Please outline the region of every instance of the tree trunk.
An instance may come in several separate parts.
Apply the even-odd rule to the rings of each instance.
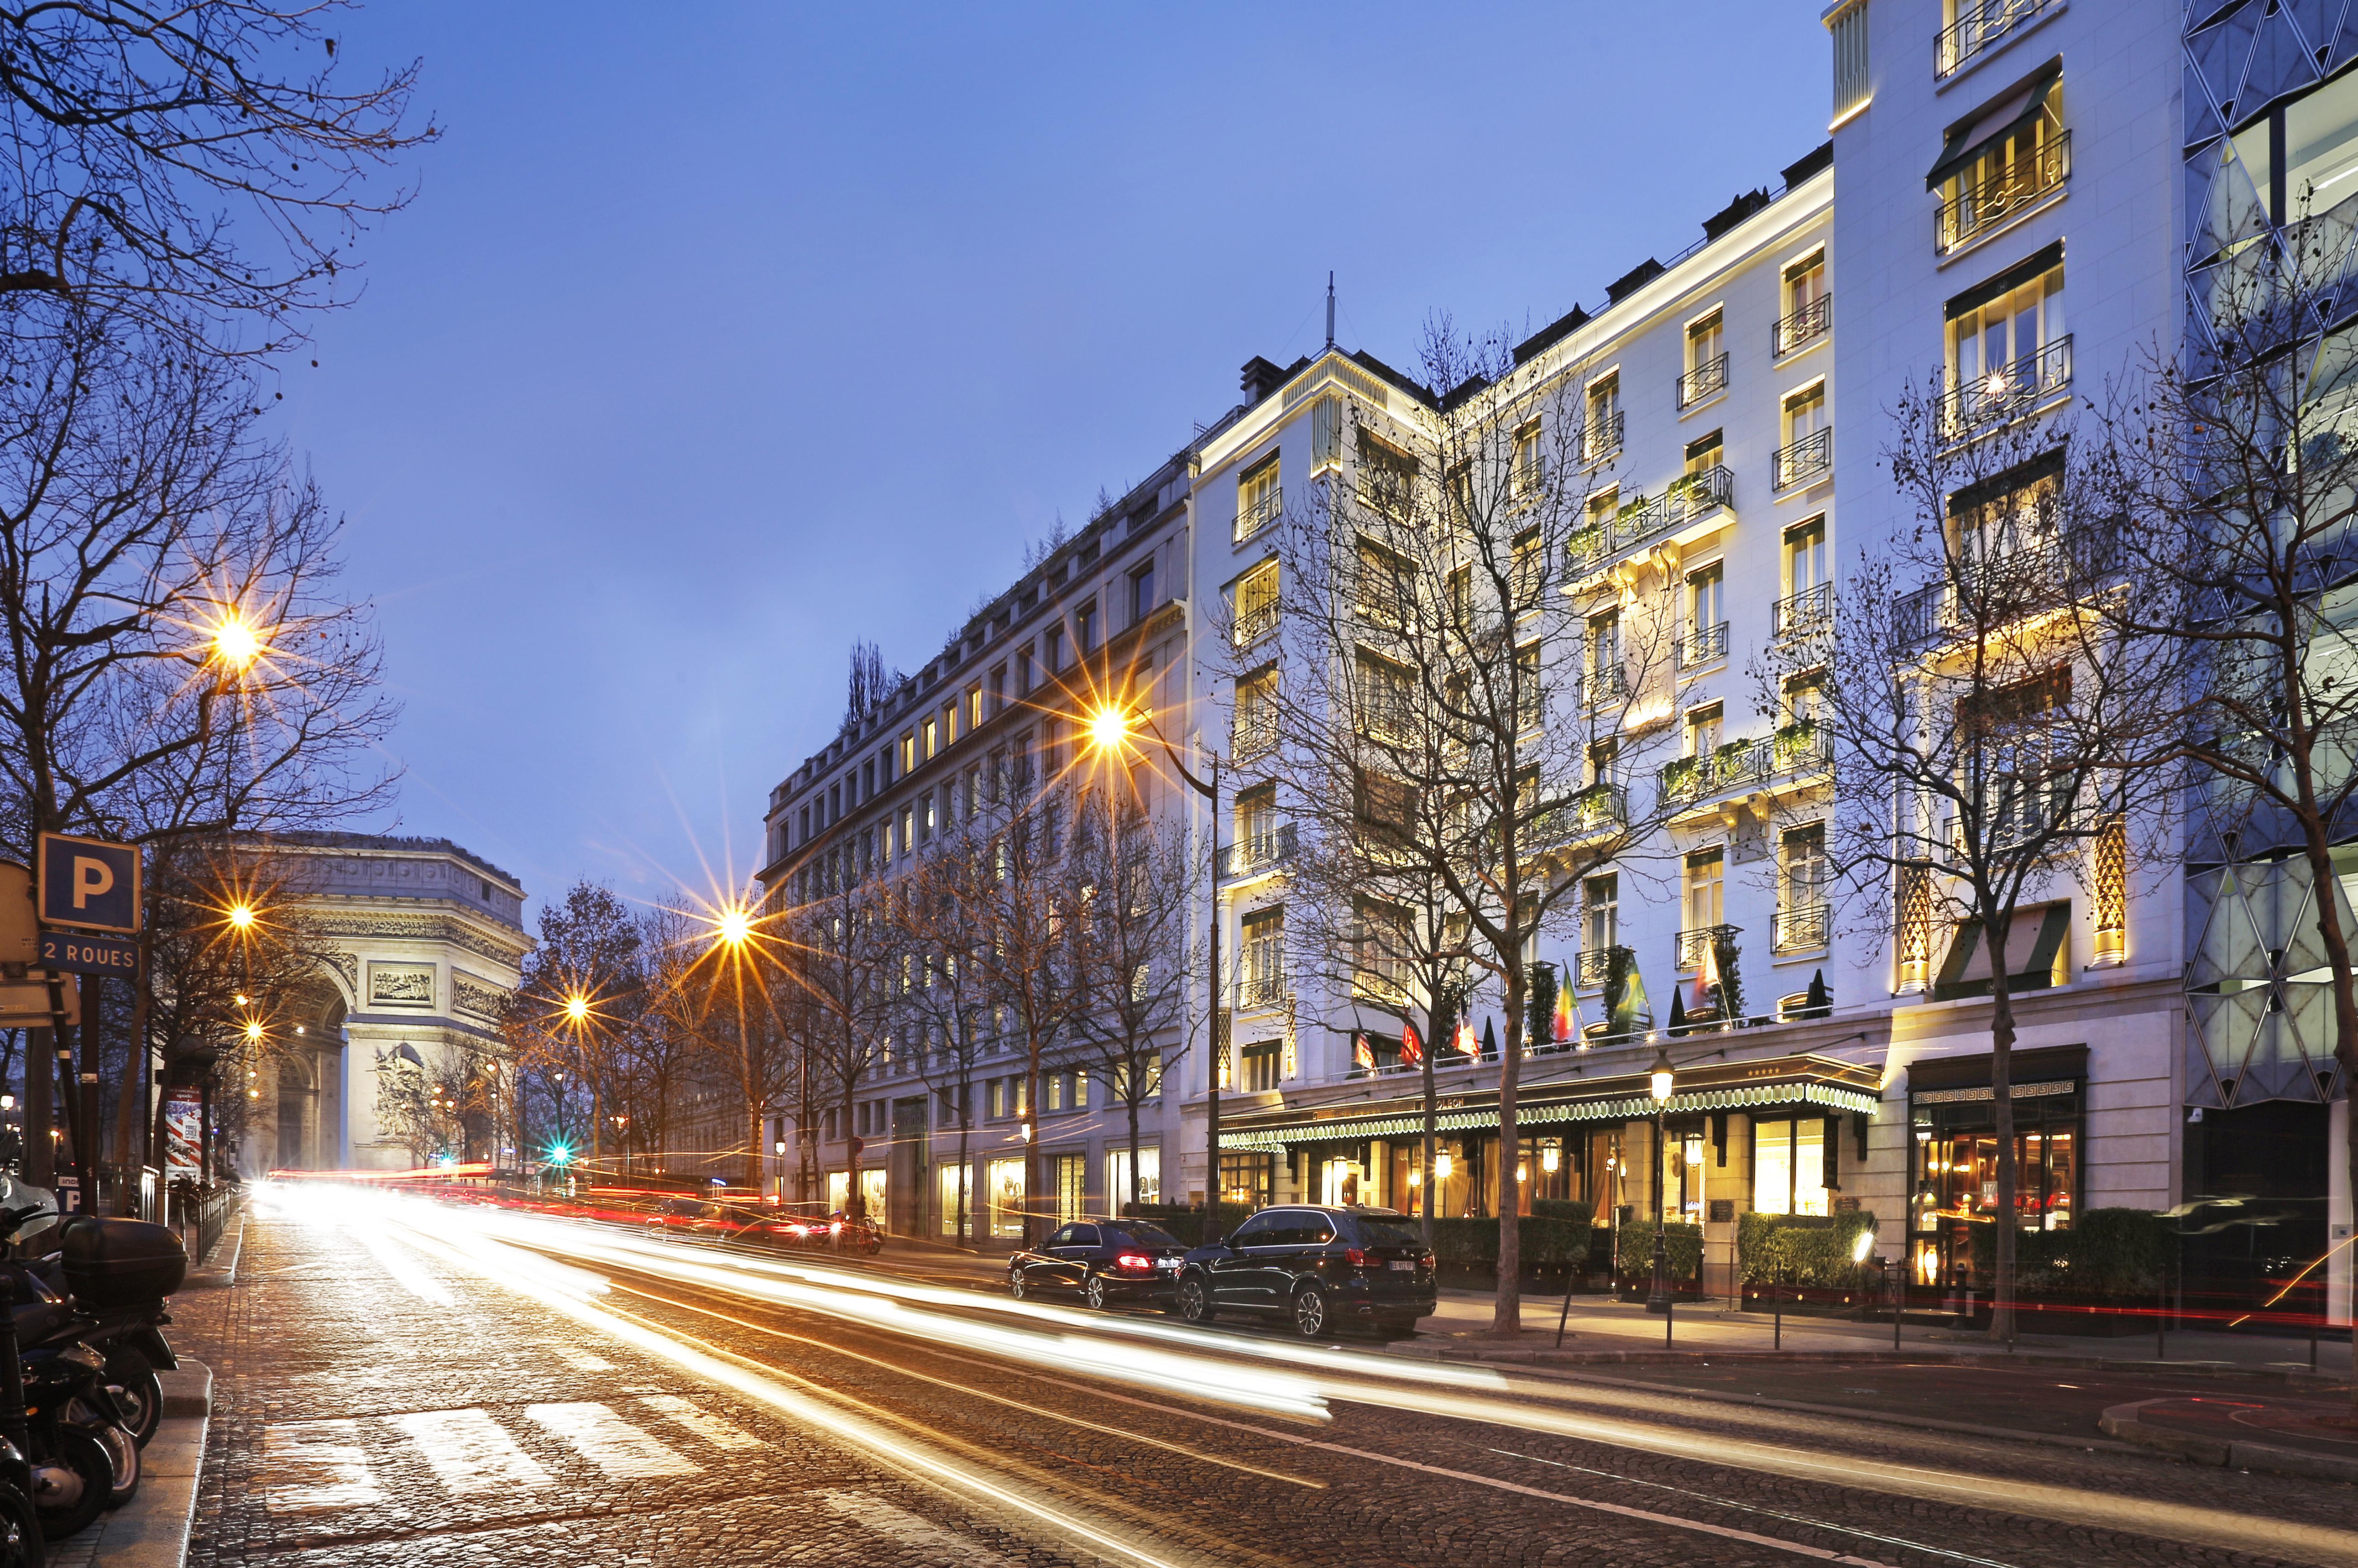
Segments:
[[[963,1249],[968,1246],[968,1181],[970,1169],[968,1096],[966,1080],[960,1082],[959,1108],[958,1169],[956,1236],[958,1247]]]
[[[2004,923],[1991,919],[1984,923],[1992,972],[1992,1091],[1995,1133],[1997,1148],[1997,1189],[1994,1235],[1993,1305],[1990,1336],[2010,1346],[2015,1337],[2015,1263],[2018,1220],[2016,1211],[2018,1176],[2015,1154],[2014,1119],[2010,1093],[2010,1054],[2016,1033],[2009,986]]]
[[[1518,1153],[1517,1106],[1528,979],[1519,955],[1509,972],[1506,994],[1507,1031],[1499,1077],[1499,1191],[1498,1287],[1494,1314],[1494,1332],[1509,1335],[1520,1334],[1520,1186]]]
[[[1428,1040],[1420,1055],[1422,1121],[1422,1162],[1421,1176],[1422,1201],[1420,1206],[1423,1248],[1429,1252],[1435,1249],[1434,1214],[1439,1198],[1434,1167],[1437,1150],[1437,1096],[1434,1076],[1433,1049],[1429,1033],[1438,1027],[1438,1008],[1427,1008]]]
[[[137,1213],[139,1172],[147,1162],[140,1146],[140,1129],[145,1119],[141,1109],[143,1074],[146,1059],[146,1034],[148,1017],[148,993],[145,983],[146,938],[140,941],[140,963],[134,975],[130,1026],[117,1106],[118,1140],[124,1179],[121,1184],[116,1211],[126,1216]]]
[[[1023,1112],[1024,1149],[1023,1246],[1028,1249],[1040,1244],[1041,1231],[1036,1222],[1040,1213],[1041,1194],[1039,1168],[1040,1109],[1039,1082],[1041,1046],[1037,1033],[1027,1031],[1027,1060]]]
[[[1141,1202],[1140,1154],[1141,1151],[1140,1122],[1140,1105],[1134,1090],[1139,1081],[1135,1074],[1133,1059],[1133,1072],[1126,1086],[1130,1092],[1126,1095],[1129,1137],[1129,1204],[1134,1209]]]

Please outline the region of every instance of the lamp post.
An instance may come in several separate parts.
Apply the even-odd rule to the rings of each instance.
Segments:
[[[784,1206],[785,1174],[784,1162],[788,1147],[785,1140],[780,1139],[773,1141],[773,1151],[777,1162],[775,1178],[777,1193],[776,1201],[781,1207]]]
[[[1663,1169],[1666,1157],[1666,1108],[1674,1090],[1674,1075],[1666,1046],[1658,1046],[1658,1054],[1650,1074],[1650,1093],[1655,1107],[1656,1121],[1653,1195],[1655,1227],[1651,1285],[1645,1307],[1650,1312],[1666,1313],[1670,1310],[1670,1289],[1663,1215],[1664,1184]]]
[[[1161,745],[1175,773],[1209,804],[1210,838],[1207,875],[1207,1024],[1211,1061],[1207,1079],[1206,1141],[1206,1240],[1210,1240],[1220,1201],[1220,1077],[1228,1044],[1222,1036],[1219,969],[1218,846],[1220,757],[1208,747],[1201,747],[1208,760],[1207,777],[1200,778],[1179,761],[1175,749],[1146,713],[1139,713],[1134,720]],[[1108,707],[1092,715],[1088,728],[1092,748],[1100,753],[1116,752],[1127,741],[1134,719],[1125,709]]]

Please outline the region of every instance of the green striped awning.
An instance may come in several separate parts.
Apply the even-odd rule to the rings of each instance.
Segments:
[[[1792,1082],[1710,1088],[1674,1095],[1663,1109],[1669,1115],[1736,1110],[1775,1106],[1816,1105],[1831,1112],[1872,1113],[1879,1100],[1874,1093],[1824,1083]],[[1270,1129],[1223,1130],[1222,1147],[1282,1149],[1294,1144],[1401,1137],[1422,1132],[1421,1113],[1357,1119],[1335,1119]],[[1519,1109],[1518,1129],[1591,1121],[1625,1121],[1653,1116],[1657,1108],[1650,1097],[1640,1095],[1604,1099],[1531,1105]],[[1434,1120],[1437,1131],[1451,1132],[1495,1129],[1498,1119],[1497,1106],[1439,1112]]]

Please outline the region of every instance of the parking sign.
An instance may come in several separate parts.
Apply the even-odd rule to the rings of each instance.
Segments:
[[[135,846],[46,832],[39,836],[38,878],[39,917],[42,924],[128,935],[137,934],[141,921],[141,854]]]

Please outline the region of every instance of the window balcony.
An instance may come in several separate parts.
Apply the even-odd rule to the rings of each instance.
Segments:
[[[2001,173],[1975,183],[1962,177],[1957,182],[1955,194],[1944,200],[1936,211],[1936,251],[1942,255],[1957,250],[2061,187],[2069,178],[2071,132],[2065,131],[2025,155]]]
[[[1833,585],[1829,581],[1801,590],[1775,602],[1772,608],[1772,634],[1779,640],[1790,640],[1814,634],[1830,628],[1833,607]]]
[[[2068,391],[2072,378],[2071,336],[2067,334],[2009,363],[1983,373],[1946,393],[1940,401],[1936,414],[1941,438],[1954,446],[2026,415]]]
[[[1591,464],[1601,463],[1619,450],[1623,444],[1625,416],[1622,411],[1617,409],[1592,417],[1582,432],[1581,457],[1583,461]]]
[[[1676,968],[1682,971],[1694,971],[1700,969],[1706,947],[1714,943],[1732,943],[1743,929],[1727,923],[1678,931],[1675,936]]]
[[[1236,986],[1237,1010],[1240,1011],[1282,1007],[1290,996],[1283,964],[1259,966],[1238,979]]]
[[[1297,850],[1297,826],[1288,822],[1267,829],[1246,833],[1238,841],[1222,848],[1222,880],[1261,874],[1290,860]]]
[[[1267,755],[1277,748],[1277,725],[1271,719],[1249,718],[1238,722],[1232,730],[1232,761],[1242,762]]]
[[[1410,999],[1408,985],[1410,967],[1406,960],[1396,958],[1361,958],[1355,963],[1352,983],[1356,997],[1391,1006],[1404,1006]]]
[[[1702,362],[1681,376],[1677,384],[1678,407],[1682,412],[1725,391],[1728,385],[1729,355],[1724,352],[1712,359]]]
[[[1566,546],[1566,574],[1575,580],[1586,578],[1622,555],[1681,529],[1715,511],[1732,507],[1733,476],[1723,464],[1675,480],[1660,497],[1639,496],[1621,507],[1611,520],[1601,519],[1574,533]]]
[[[1584,948],[1577,953],[1574,962],[1574,985],[1576,989],[1594,990],[1602,989],[1609,977],[1613,956],[1616,952],[1629,953],[1629,948],[1615,946],[1593,949]]]
[[[1708,752],[1675,759],[1664,764],[1659,775],[1661,800],[1673,808],[1692,806],[1732,791],[1806,783],[1821,778],[1830,770],[1832,759],[1825,740],[1813,723],[1801,722],[1786,726],[1770,736],[1729,741]]]
[[[1618,663],[1588,669],[1585,674],[1579,689],[1577,706],[1583,710],[1591,712],[1628,700],[1627,675]]]
[[[1780,491],[1816,481],[1830,472],[1832,464],[1833,433],[1830,427],[1803,437],[1772,452],[1772,489]]]
[[[1723,622],[1714,625],[1692,630],[1676,643],[1674,652],[1677,667],[1682,670],[1694,669],[1725,659],[1728,649],[1728,624]]]
[[[2118,572],[2118,541],[2106,525],[2088,524],[2069,531],[2064,538],[2043,544],[2019,544],[1956,564],[1952,577],[1898,596],[1894,602],[1894,635],[1903,647],[1922,647],[1965,630],[1974,623],[1975,608],[1991,627],[2005,625],[2093,593]]]
[[[1280,616],[1280,604],[1274,597],[1264,601],[1238,611],[1236,617],[1233,633],[1236,647],[1248,648],[1277,631]]]
[[[1829,292],[1772,324],[1772,357],[1781,359],[1818,341],[1831,332],[1831,297]]]
[[[1935,79],[1949,76],[2048,14],[2061,8],[2066,0],[1961,0],[1955,8],[1955,20],[1935,36]]]
[[[1626,794],[1619,786],[1602,783],[1581,791],[1563,806],[1536,816],[1530,825],[1529,838],[1531,848],[1543,849],[1585,841],[1625,829],[1628,818]]]
[[[1240,503],[1234,524],[1233,542],[1239,546],[1249,541],[1276,521],[1282,509],[1282,489],[1273,487],[1249,504]]]
[[[1825,948],[1829,943],[1831,922],[1830,906],[1823,901],[1779,908],[1774,918],[1772,946],[1778,955],[1807,952]]]

